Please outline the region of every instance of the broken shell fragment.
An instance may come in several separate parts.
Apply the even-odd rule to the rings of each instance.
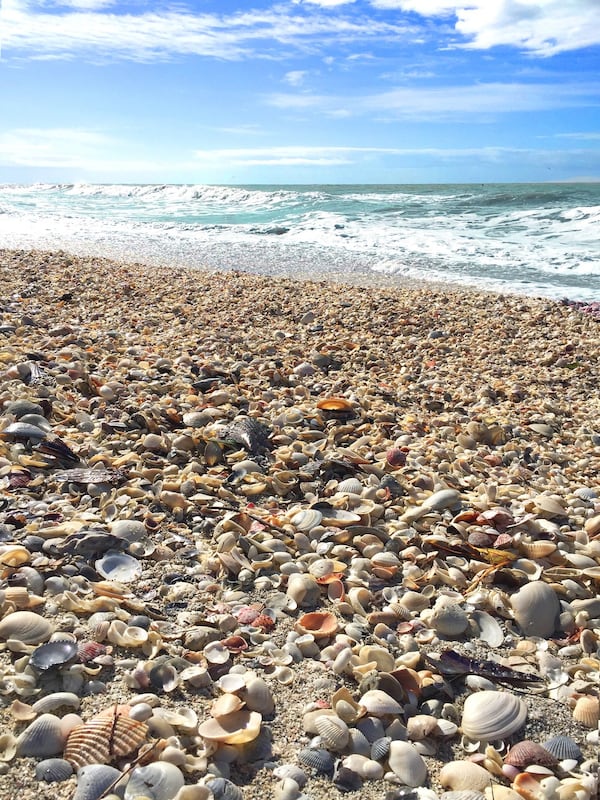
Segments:
[[[243,709],[217,718],[210,718],[198,726],[198,734],[205,739],[226,744],[242,744],[253,741],[259,735],[262,721],[262,717],[260,713]]]

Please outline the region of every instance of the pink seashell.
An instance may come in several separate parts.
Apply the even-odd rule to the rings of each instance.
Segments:
[[[386,453],[386,460],[389,465],[395,467],[403,467],[406,463],[407,457],[407,453],[403,450],[399,448],[394,447],[389,449]]]

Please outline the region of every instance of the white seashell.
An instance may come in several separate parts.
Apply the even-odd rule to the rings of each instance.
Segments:
[[[321,524],[323,517],[320,511],[313,509],[302,509],[294,513],[290,519],[291,524],[298,530],[303,531],[308,531]]]
[[[346,746],[349,740],[349,730],[347,725],[343,720],[336,716],[318,716],[315,721],[315,726],[320,737],[327,748],[336,751],[342,751]]]
[[[213,641],[206,645],[203,651],[203,655],[210,664],[222,665],[227,663],[230,658],[230,652],[221,642]]]
[[[125,800],[133,800],[138,797],[146,797],[152,800],[172,800],[185,783],[183,775],[177,766],[168,762],[155,762],[143,767],[137,767],[132,771],[124,793]]]
[[[348,478],[338,483],[336,490],[338,493],[347,494],[353,494],[360,495],[364,488],[362,483],[358,479],[354,478]]]
[[[510,602],[514,617],[523,633],[527,636],[536,636],[547,638],[553,634],[557,626],[560,612],[560,606],[558,598],[554,590],[547,584],[540,581],[534,581],[524,585],[521,589],[512,596]]]
[[[293,779],[301,789],[306,784],[307,780],[307,776],[301,768],[295,765],[289,764],[284,764],[273,769],[273,774],[278,778],[282,780],[288,778]]]
[[[259,735],[262,721],[261,714],[243,709],[215,719],[211,718],[198,726],[198,732],[200,736],[211,741],[220,742],[226,744],[243,744],[254,740]]]
[[[139,561],[134,557],[119,551],[108,551],[103,557],[95,562],[95,568],[105,579],[116,581],[123,583],[130,583],[139,577],[142,573],[142,567]]]
[[[391,741],[388,757],[389,766],[392,771],[400,780],[404,784],[411,787],[423,786],[427,777],[427,767],[425,762],[413,745],[407,742],[399,741]]]
[[[65,732],[65,726],[60,718],[51,714],[42,714],[29,725],[20,735],[17,740],[17,754],[21,757],[27,756],[40,757],[50,757],[63,752],[66,743],[68,732]]]
[[[77,773],[77,788],[71,800],[95,800],[104,796],[107,790],[121,777],[122,773],[117,769],[108,765],[96,764],[92,764],[80,768]]]
[[[211,796],[210,789],[206,786],[198,784],[191,785],[186,785],[181,788],[174,797],[173,800],[210,800]]]
[[[359,705],[364,707],[367,713],[377,717],[382,717],[391,714],[403,714],[403,708],[398,702],[385,692],[381,690],[370,690],[363,694],[359,701]]]
[[[44,617],[31,611],[23,610],[19,610],[9,614],[0,621],[0,639],[14,639],[26,644],[38,645],[48,640],[56,628],[51,622]]]
[[[363,778],[367,780],[377,780],[383,777],[384,771],[383,766],[377,761],[365,756],[354,753],[343,759],[342,766],[355,772]]]
[[[502,629],[496,619],[486,612],[476,609],[471,612],[470,617],[476,624],[479,629],[480,638],[484,641],[491,647],[498,647],[504,642],[504,634]]]
[[[406,724],[408,739],[414,742],[425,738],[436,733],[438,729],[438,720],[433,716],[425,714],[417,714],[407,720]]]
[[[271,690],[265,681],[262,678],[256,677],[248,681],[241,696],[245,699],[247,710],[259,712],[264,716],[267,716],[273,713],[275,707],[273,696]]]
[[[510,736],[523,726],[527,717],[527,707],[523,701],[515,695],[507,692],[491,691],[482,691],[468,696],[464,704],[461,725],[463,733],[473,741],[493,741]]]
[[[466,612],[457,603],[444,601],[438,603],[430,610],[423,612],[422,617],[426,623],[432,627],[437,633],[443,636],[453,637],[458,636],[465,632],[469,625],[469,618]]]
[[[463,761],[452,761],[446,764],[440,772],[439,777],[440,782],[443,787],[455,791],[473,790],[483,792],[490,784],[491,778],[490,774],[486,769],[471,761],[465,760]]]
[[[315,605],[319,598],[321,593],[321,588],[314,576],[306,573],[294,573],[289,576],[286,594],[292,600],[300,607],[309,607]]]
[[[0,762],[7,762],[12,760],[16,754],[17,750],[17,738],[11,733],[0,734]]]
[[[50,712],[62,707],[68,707],[77,710],[80,705],[80,698],[75,694],[71,692],[56,692],[45,696],[36,701],[32,706],[32,710],[37,714],[41,714]]]

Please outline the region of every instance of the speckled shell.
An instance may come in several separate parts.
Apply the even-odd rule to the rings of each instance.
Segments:
[[[31,611],[23,610],[19,610],[7,615],[0,622],[0,639],[16,639],[27,644],[37,645],[48,640],[56,628],[51,622],[44,617]]]
[[[176,765],[164,761],[160,761],[141,767],[137,767],[132,771],[124,793],[125,800],[133,800],[138,797],[146,797],[152,800],[172,800],[185,783],[183,775]]]
[[[143,722],[133,719],[128,715],[129,706],[120,705],[106,710],[73,730],[68,737],[63,757],[76,768],[92,764],[104,764],[133,752],[145,741],[149,727]]]
[[[504,759],[504,763],[521,768],[522,769],[532,764],[549,767],[553,767],[556,763],[556,758],[542,746],[537,743],[530,740],[522,740],[511,747]]]
[[[511,735],[524,725],[527,717],[527,707],[523,701],[515,695],[505,692],[486,690],[468,696],[464,704],[461,726],[464,734],[474,741],[490,741],[500,739]]]
[[[58,758],[48,758],[37,763],[35,770],[35,776],[38,781],[45,781],[49,783],[54,782],[60,782],[68,779],[73,773],[73,768],[71,764],[64,759]]]

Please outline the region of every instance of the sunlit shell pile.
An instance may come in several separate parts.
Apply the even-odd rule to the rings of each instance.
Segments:
[[[597,796],[600,675],[600,330],[596,318],[545,300],[418,290],[377,291],[252,277],[163,270],[53,254],[0,253],[3,291],[0,326],[0,797],[20,797],[25,784],[33,797],[76,800],[233,800],[347,797],[434,800],[592,800]]]

